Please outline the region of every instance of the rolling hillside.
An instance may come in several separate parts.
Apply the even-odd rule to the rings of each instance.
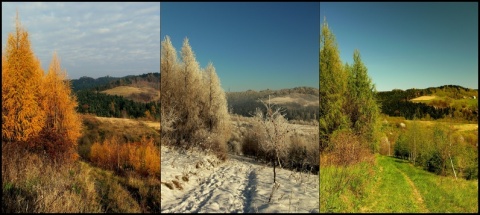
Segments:
[[[285,109],[286,118],[290,120],[303,120],[307,121],[314,120],[318,120],[319,112],[319,92],[317,88],[307,87],[296,87],[296,88],[276,90],[266,90],[258,91],[250,90],[242,92],[230,92],[226,93],[229,107],[232,113],[248,117],[255,112],[255,109],[263,107],[261,101],[268,102],[269,98],[271,103],[275,104],[279,107]]]
[[[413,119],[414,117],[423,118],[441,119],[447,117],[452,117],[458,120],[473,123],[478,122],[478,89],[470,89],[455,85],[446,85],[438,87],[432,87],[424,89],[411,89],[403,90],[395,89],[391,91],[377,92],[377,99],[381,105],[382,112],[390,116],[402,116],[408,119]]]

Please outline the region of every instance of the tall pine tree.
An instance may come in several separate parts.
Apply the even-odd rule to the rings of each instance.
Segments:
[[[348,125],[347,117],[342,110],[344,105],[345,95],[347,88],[347,75],[343,67],[340,56],[335,37],[328,27],[328,23],[324,20],[321,28],[320,43],[320,84],[319,88],[320,118],[319,122],[320,138],[320,150],[323,151],[328,147],[331,134],[336,130],[347,127]]]
[[[368,75],[367,67],[362,62],[359,51],[355,49],[353,56],[353,65],[349,66],[347,64],[347,70],[349,75],[348,80],[348,101],[347,105],[348,107],[347,114],[349,115],[351,126],[356,134],[364,138],[368,142],[373,144],[376,140],[375,140],[377,125],[377,120],[379,113],[379,108],[375,98],[375,94],[376,92],[375,87]]]
[[[43,130],[44,137],[50,139],[54,136],[60,138],[50,147],[48,149],[51,154],[58,154],[67,155],[69,158],[76,159],[76,150],[77,140],[81,134],[81,121],[75,109],[76,109],[77,103],[75,95],[71,91],[70,82],[66,78],[66,71],[61,69],[60,62],[55,52],[54,54],[48,72],[44,80],[43,85],[44,98],[42,103],[43,107],[46,112],[46,121]]]
[[[4,56],[2,60],[5,65],[2,65],[2,141],[10,142],[21,141],[25,141],[36,136],[43,127],[45,116],[44,112],[38,102],[41,92],[40,87],[43,74],[40,63],[34,54],[31,48],[28,32],[21,26],[17,11],[15,32],[8,35],[7,43],[5,49]]]

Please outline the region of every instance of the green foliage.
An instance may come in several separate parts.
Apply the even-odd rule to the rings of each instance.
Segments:
[[[474,138],[470,137],[469,132],[456,132],[452,127],[448,127],[441,123],[437,122],[431,128],[414,121],[414,123],[408,125],[405,132],[401,132],[395,143],[394,150],[395,157],[412,161],[415,165],[421,167],[425,170],[441,175],[448,175],[452,176],[456,173],[458,177],[462,177],[468,179],[478,179],[478,157],[477,153],[478,149],[473,145],[477,142]],[[453,173],[452,164],[455,169]]]
[[[372,152],[378,151],[378,144],[380,137],[379,130],[380,126],[378,121],[379,109],[375,96],[376,91],[373,83],[368,75],[368,69],[362,62],[359,51],[355,50],[353,57],[354,62],[352,66],[347,64],[343,66],[339,55],[339,51],[335,40],[335,36],[331,33],[325,21],[322,26],[320,41],[320,118],[319,122],[320,128],[320,150],[322,151],[329,147],[331,143],[330,139],[333,132],[346,128],[351,128],[355,135],[360,136],[361,141],[369,142]]]
[[[119,78],[120,77],[112,77],[110,76],[100,77],[96,79],[89,77],[84,76],[78,79],[72,79],[71,81],[72,85],[71,86],[73,91],[88,90],[96,90],[101,91],[109,89],[120,86],[132,85],[141,82],[147,82],[153,84],[154,88],[159,89],[160,77],[160,73],[147,73],[140,75],[131,75]]]
[[[322,25],[321,29],[320,42],[320,86],[319,90],[320,118],[319,122],[320,138],[320,150],[322,151],[329,146],[329,138],[334,131],[348,126],[347,116],[342,109],[345,103],[345,94],[347,91],[347,74],[344,69],[340,58],[340,54],[336,42],[335,37],[328,27],[326,20]]]
[[[408,119],[412,119],[416,116],[418,118],[428,118],[439,119],[451,116],[457,120],[463,120],[471,122],[478,122],[478,90],[470,89],[454,85],[446,85],[444,86],[421,89],[395,90],[377,93],[377,97],[381,104],[381,112],[391,116],[402,116]],[[409,100],[422,96],[426,96],[428,95],[433,95],[437,97],[429,101],[414,102]],[[473,99],[474,95],[477,99]]]
[[[150,102],[146,103],[136,102],[125,98],[121,96],[114,95],[110,95],[93,91],[94,90],[81,90],[77,92],[77,98],[78,104],[77,111],[80,113],[89,113],[94,114],[98,116],[109,117],[115,117],[119,118],[126,117],[138,118],[145,117],[145,112],[148,110],[152,116],[154,116],[156,120],[160,120],[160,102]],[[153,112],[151,111],[156,110]]]
[[[376,92],[375,87],[367,73],[367,69],[361,60],[360,52],[356,49],[353,56],[354,60],[354,64],[352,66],[346,65],[346,70],[348,73],[348,83],[347,87],[348,91],[347,96],[347,101],[345,105],[346,112],[350,120],[351,126],[356,134],[362,136],[367,142],[372,143],[378,142],[375,134],[378,127],[376,125],[379,113],[379,107],[374,96]]]

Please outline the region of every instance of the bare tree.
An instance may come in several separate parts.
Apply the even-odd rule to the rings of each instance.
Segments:
[[[266,109],[265,113],[258,108],[256,110],[255,114],[255,118],[260,125],[263,130],[264,138],[265,142],[261,143],[261,147],[267,154],[271,161],[273,165],[274,178],[274,182],[276,185],[276,168],[277,164],[281,167],[280,157],[285,155],[288,151],[288,146],[289,146],[287,141],[289,133],[292,130],[289,125],[281,108],[275,107],[270,102],[266,103],[263,101],[261,101],[264,105]]]

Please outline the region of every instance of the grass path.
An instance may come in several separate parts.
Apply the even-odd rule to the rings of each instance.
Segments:
[[[417,200],[417,204],[419,207],[421,212],[423,213],[427,213],[429,212],[425,205],[422,197],[420,193],[413,182],[405,173],[400,170],[398,171],[403,175],[405,179],[410,185],[413,191],[413,195],[416,200]]]
[[[420,195],[411,195],[415,193],[415,187],[395,165],[389,157],[377,156],[377,164],[375,167],[375,176],[367,184],[365,194],[365,198],[361,201],[360,212],[423,212],[422,207],[423,202],[419,202]]]
[[[421,213],[438,212],[478,212],[478,184],[477,180],[469,181],[460,178],[457,180],[451,177],[444,177],[419,169],[406,161],[390,157],[382,156],[377,156],[377,164],[379,170],[376,175],[383,180],[375,182],[379,184],[374,187],[373,193],[377,194],[372,196],[378,203],[373,202],[371,211],[376,212],[417,212]],[[393,186],[396,188],[389,188],[384,185]],[[385,196],[390,198],[379,197],[378,194]],[[397,174],[392,178],[390,173]],[[394,205],[390,207],[383,207],[390,204]],[[370,195],[365,200],[371,200]]]
[[[461,178],[455,181],[455,178],[439,176],[416,167],[407,161],[386,156],[376,155],[376,164],[367,166],[358,164],[350,167],[344,170],[336,168],[338,172],[348,172],[350,176],[354,176],[356,181],[361,182],[356,184],[356,189],[352,189],[351,182],[341,190],[336,193],[329,192],[328,187],[332,187],[339,175],[334,172],[332,167],[321,169],[320,177],[321,185],[320,198],[324,199],[321,206],[320,212],[358,212],[363,213],[367,212],[384,213],[417,213],[474,212],[478,212],[478,181],[474,180],[468,181]],[[371,170],[374,174],[362,174]]]

